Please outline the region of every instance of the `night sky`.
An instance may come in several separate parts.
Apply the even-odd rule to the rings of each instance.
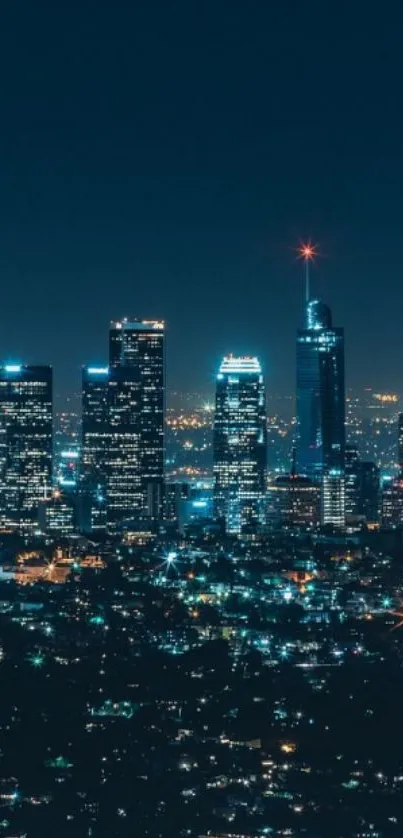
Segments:
[[[81,363],[106,360],[109,319],[126,315],[166,318],[168,325],[168,372],[170,388],[210,391],[219,357],[227,351],[258,353],[265,364],[268,392],[293,393],[295,364],[295,331],[301,318],[302,285],[293,247],[307,236],[318,242],[323,255],[315,269],[315,288],[332,307],[336,324],[345,326],[347,384],[401,389],[403,218],[403,14],[399,3],[245,0],[108,0],[16,0],[2,4],[0,44],[0,268],[1,274],[0,357],[54,364],[58,392],[77,390]]]

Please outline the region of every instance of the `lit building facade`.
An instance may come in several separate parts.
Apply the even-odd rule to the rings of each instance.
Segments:
[[[329,525],[343,530],[345,526],[345,485],[343,476],[338,469],[332,469],[323,473],[321,481],[321,521],[322,525]]]
[[[38,528],[39,505],[51,490],[52,480],[53,441],[52,437],[53,417],[53,399],[52,368],[48,366],[32,366],[17,364],[5,364],[0,367],[0,402],[1,450],[0,454],[1,466],[1,524],[27,534]]]
[[[183,503],[188,500],[190,493],[190,486],[188,482],[180,481],[172,481],[165,484],[165,493],[164,516],[167,521],[174,522],[178,522],[179,520]]]
[[[398,419],[398,464],[400,472],[403,473],[403,413],[400,413]]]
[[[50,498],[42,502],[39,513],[40,526],[42,531],[55,536],[67,536],[75,532],[76,528],[76,511],[75,498],[68,494],[66,495],[58,490],[55,490]]]
[[[345,455],[345,508],[346,516],[351,519],[355,517],[363,519],[369,523],[375,523],[379,520],[381,508],[380,487],[380,469],[374,462],[361,460],[357,448],[346,444]]]
[[[164,479],[164,423],[165,401],[165,327],[162,321],[123,320],[111,323],[110,336],[110,359],[109,402],[111,439],[108,462],[108,515],[112,525],[128,517],[142,517],[161,518],[163,513]]]
[[[299,330],[297,337],[297,396],[296,401],[297,423],[297,472],[318,479],[322,484],[322,523],[344,528],[345,510],[344,469],[345,465],[345,393],[344,370],[344,329],[332,326],[331,310],[319,300],[310,300],[307,305],[305,328]]]
[[[381,489],[381,522],[383,527],[401,527],[403,524],[403,481],[400,477],[394,478],[383,478]]]
[[[346,445],[345,452],[345,510],[346,516],[354,516],[358,514],[359,489],[360,481],[360,459],[358,449],[354,446],[350,445]]]
[[[214,453],[214,509],[216,517],[224,519],[227,532],[236,535],[255,530],[264,523],[264,511],[266,468],[266,414],[264,381],[259,360],[255,357],[235,357],[231,355],[223,358],[217,378],[213,449]]]
[[[139,412],[140,408],[140,383],[137,370],[129,366],[111,369],[109,384],[109,437],[106,461],[107,485],[107,512],[108,528],[113,530],[125,521],[144,516],[145,502],[141,479],[141,441]]]
[[[74,495],[78,487],[79,477],[80,453],[78,444],[74,444],[60,451],[57,458],[57,462],[56,485],[67,494]]]
[[[82,373],[82,421],[81,452],[80,489],[79,508],[80,528],[87,532],[106,529],[106,497],[108,477],[107,470],[107,454],[110,442],[109,405],[109,366],[83,366]]]
[[[268,490],[270,516],[274,524],[307,528],[314,528],[319,524],[320,502],[319,484],[307,477],[291,473],[286,475],[280,475],[269,485]]]
[[[368,523],[374,523],[378,522],[380,514],[380,471],[378,467],[375,463],[368,461],[361,461],[359,471],[359,491],[358,514],[363,516]]]

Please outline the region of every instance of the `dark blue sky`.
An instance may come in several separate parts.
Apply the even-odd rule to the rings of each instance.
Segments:
[[[78,387],[80,363],[106,358],[108,320],[124,315],[164,317],[168,323],[168,370],[170,387],[209,390],[220,354],[231,350],[257,352],[265,361],[268,391],[292,392],[294,382],[295,330],[299,322],[302,291],[292,246],[307,235],[318,241],[324,255],[315,270],[316,287],[333,309],[335,322],[346,327],[348,383],[401,388],[403,217],[403,13],[398,2],[388,3],[245,0],[141,0],[48,0],[17,0],[2,7],[0,43],[0,262],[2,297],[0,312],[0,357],[54,363],[58,391]]]

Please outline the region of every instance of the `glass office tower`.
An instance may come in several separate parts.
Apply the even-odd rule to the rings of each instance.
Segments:
[[[108,469],[109,473],[108,506],[114,522],[129,515],[157,518],[163,515],[164,465],[165,364],[164,359],[165,327],[162,321],[125,320],[111,323],[110,336],[110,419],[112,439]]]
[[[216,517],[223,519],[228,533],[237,535],[254,531],[264,523],[264,510],[266,470],[266,414],[264,382],[260,363],[256,357],[235,357],[231,355],[224,357],[217,376],[214,433],[214,504]]]
[[[108,528],[113,530],[122,523],[146,514],[145,503],[141,474],[140,391],[140,382],[137,369],[129,367],[112,368],[109,384],[109,417],[110,437],[107,455],[107,504]]]
[[[109,366],[101,366],[89,365],[82,368],[82,427],[81,450],[80,495],[80,528],[86,531],[104,530],[106,526],[107,459],[107,454],[110,442],[109,409]]]
[[[32,366],[17,364],[5,364],[0,367],[1,480],[0,484],[1,500],[1,526],[9,527],[23,533],[29,533],[38,528],[38,515],[40,504],[50,494],[52,483],[52,464],[53,442],[52,436],[53,416],[53,401],[52,370],[51,366]]]
[[[367,522],[372,523],[378,522],[380,514],[380,471],[378,467],[374,462],[366,461],[360,462],[360,481],[359,504],[358,510],[359,514],[363,516]]]
[[[398,460],[399,470],[402,475],[403,473],[403,413],[399,413],[398,422]]]
[[[360,464],[361,462],[358,450],[355,446],[350,445],[346,445],[345,452],[345,510],[346,516],[354,516],[358,514],[359,502],[360,476]]]
[[[345,520],[344,478],[345,442],[345,396],[344,373],[344,329],[332,326],[331,310],[319,300],[312,300],[307,303],[306,326],[297,333],[297,461],[298,473],[318,478],[322,484],[322,523],[343,527]]]

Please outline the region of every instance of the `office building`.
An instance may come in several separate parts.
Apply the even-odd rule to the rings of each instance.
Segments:
[[[214,458],[214,502],[215,516],[224,520],[227,533],[238,535],[255,531],[264,521],[265,480],[266,476],[266,415],[264,382],[260,362],[256,357],[235,357],[230,355],[223,358],[217,377],[213,448]]]
[[[71,496],[75,495],[78,488],[79,480],[80,456],[80,452],[78,444],[73,443],[67,448],[60,451],[57,457],[57,461],[56,470],[57,468],[55,483],[63,492]]]
[[[339,529],[344,529],[345,525],[345,485],[342,473],[337,469],[332,469],[323,473],[321,483],[321,524],[324,526],[330,526]]]
[[[0,366],[0,422],[1,430],[0,447],[1,473],[0,482],[1,504],[1,523],[3,527],[14,529],[22,533],[33,532],[38,526],[38,515],[40,503],[50,494],[52,483],[52,421],[53,415],[52,368],[48,366],[33,366],[13,363]]]
[[[55,489],[49,498],[45,500],[40,504],[39,515],[40,528],[42,532],[58,537],[65,537],[72,534],[76,531],[76,498],[69,493],[65,493]]]
[[[106,460],[107,486],[107,512],[108,528],[114,530],[134,519],[145,517],[145,502],[141,478],[141,460],[140,405],[140,382],[137,370],[130,367],[121,367],[111,370],[109,385],[109,436]]]
[[[187,501],[190,495],[190,486],[188,482],[180,481],[170,481],[165,484],[164,513],[164,517],[166,521],[175,522],[179,522],[182,508],[184,502]]]
[[[322,485],[322,523],[338,527],[344,527],[345,511],[344,507],[345,423],[344,348],[344,329],[332,325],[331,310],[319,300],[311,300],[307,303],[305,327],[297,332],[297,396],[296,401],[297,423],[297,472],[319,480]]]
[[[108,479],[107,466],[107,454],[110,442],[109,405],[109,367],[104,365],[89,365],[82,368],[82,422],[81,445],[81,462],[79,492],[79,525],[82,530],[88,532],[106,529],[106,496]]]
[[[382,526],[395,528],[403,526],[403,480],[399,477],[384,477],[381,486],[381,520]]]
[[[345,452],[345,512],[347,517],[356,516],[358,513],[359,489],[360,483],[360,459],[358,449],[354,446],[350,445],[346,445]]]
[[[400,413],[398,419],[398,464],[400,472],[403,474],[403,413]]]
[[[278,476],[269,484],[268,491],[269,517],[274,524],[293,527],[314,528],[319,524],[320,502],[319,484],[308,477],[291,473]]]
[[[369,523],[374,523],[378,522],[380,513],[380,471],[378,467],[375,463],[368,461],[361,461],[359,467],[359,487],[358,514],[364,518]]]
[[[161,518],[163,513],[164,475],[164,420],[165,394],[164,323],[160,321],[125,320],[111,323],[110,336],[109,414],[111,430],[111,442],[108,465],[108,508],[113,526],[127,517],[139,517]]]

